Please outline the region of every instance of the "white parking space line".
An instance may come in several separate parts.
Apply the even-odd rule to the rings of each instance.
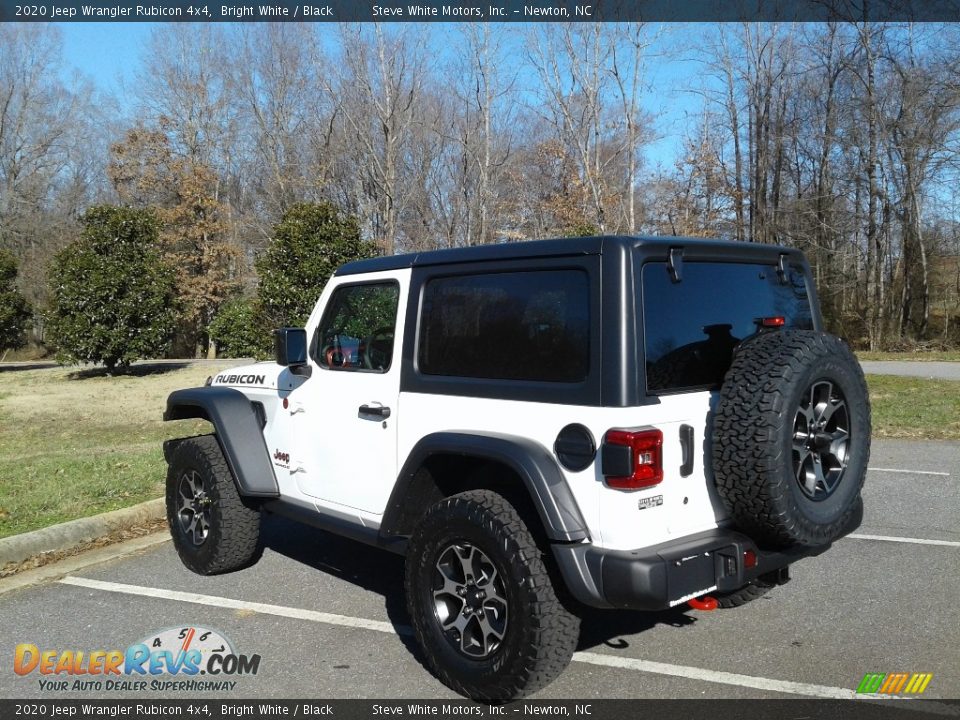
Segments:
[[[103,581],[73,576],[61,578],[60,583],[110,592],[121,593],[190,603],[222,608],[253,611],[259,613],[311,621],[325,624],[407,635],[412,635],[412,628],[405,626],[395,626],[391,623],[276,605],[238,600],[229,598]]]
[[[237,609],[339,626],[357,628],[392,634],[411,635],[413,630],[408,626],[396,626],[390,623],[283,606],[238,600],[229,598],[103,581],[79,577],[70,576],[60,579],[61,583],[90,589],[225,608]],[[828,686],[759,677],[701,668],[586,652],[576,652],[573,661],[593,665],[669,676],[780,693],[827,699],[870,699],[857,695],[853,689]],[[960,716],[958,709],[933,703],[924,703],[914,709],[933,713]]]
[[[882,468],[871,467],[868,467],[868,471],[892,473],[916,475],[924,475],[944,477],[950,477],[950,473],[946,472],[914,470],[908,469]]]
[[[618,668],[735,686],[746,687],[761,690],[828,699],[858,699],[857,693],[851,689],[772,679],[693,667],[676,665],[637,659],[586,652],[579,652],[574,655],[574,660],[595,665]]]
[[[865,540],[872,540],[901,543],[950,547],[960,548],[960,542],[954,541],[933,540],[929,539],[888,536],[865,534],[851,534],[845,537],[852,539]]]

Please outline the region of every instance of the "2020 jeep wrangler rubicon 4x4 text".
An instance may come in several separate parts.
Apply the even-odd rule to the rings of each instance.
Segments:
[[[206,418],[216,433],[167,442],[167,513],[175,546],[186,567],[203,575],[237,570],[257,558],[262,513],[280,514],[405,555],[405,593],[414,631],[433,672],[452,689],[477,700],[501,701],[526,695],[546,685],[567,666],[578,640],[580,606],[658,611],[710,593],[727,605],[740,604],[787,578],[788,564],[827,549],[833,541],[856,528],[863,514],[860,495],[870,448],[870,412],[863,374],[845,343],[823,331],[809,268],[801,252],[783,247],[674,238],[603,237],[528,242],[378,258],[343,265],[325,287],[305,327],[276,332],[276,361],[221,372],[205,387],[176,391],[169,396],[165,419]]]

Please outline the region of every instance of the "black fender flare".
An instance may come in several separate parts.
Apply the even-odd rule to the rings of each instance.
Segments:
[[[553,457],[545,447],[527,438],[496,433],[451,431],[430,434],[424,437],[413,447],[400,472],[388,502],[380,527],[381,537],[394,537],[409,534],[405,521],[409,516],[410,503],[419,497],[416,486],[418,471],[431,456],[438,455],[470,457],[497,462],[512,469],[521,479],[538,513],[548,538],[557,542],[579,542],[590,538],[586,524],[562,471]]]
[[[279,497],[279,488],[257,415],[249,399],[243,393],[231,388],[210,386],[177,390],[168,396],[166,410],[163,417],[164,421],[197,418],[206,419],[215,426],[215,435],[236,483],[240,494],[249,497]],[[169,442],[163,447],[167,457]]]

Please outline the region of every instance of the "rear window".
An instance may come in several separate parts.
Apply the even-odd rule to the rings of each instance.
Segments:
[[[586,378],[589,368],[589,279],[585,270],[551,270],[491,273],[433,278],[425,285],[419,346],[419,369],[423,374],[474,378],[578,383]]]
[[[760,318],[783,317],[787,328],[813,329],[813,320],[805,278],[799,269],[790,267],[788,282],[781,283],[775,265],[687,262],[683,264],[682,281],[672,282],[666,263],[650,262],[643,265],[642,281],[647,387],[648,392],[660,393],[719,386],[730,364],[733,351],[738,343],[757,332]]]

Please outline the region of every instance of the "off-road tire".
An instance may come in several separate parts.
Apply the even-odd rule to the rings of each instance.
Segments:
[[[712,465],[719,495],[735,523],[760,544],[771,547],[826,545],[854,529],[861,506],[860,494],[869,457],[871,424],[868,390],[859,364],[843,340],[822,332],[798,330],[764,332],[741,344],[725,377],[712,426]],[[833,474],[833,489],[822,489],[818,481],[816,495],[799,480],[805,462],[795,443],[816,443],[813,432],[806,441],[797,440],[796,426],[806,403],[811,415],[816,417],[814,397],[825,389],[828,400],[823,404],[836,419],[842,406],[847,437],[839,474]]]
[[[758,579],[737,590],[729,593],[714,593],[713,595],[717,601],[719,608],[728,609],[739,607],[760,598],[764,596],[777,585]]]
[[[170,456],[166,485],[166,502],[167,518],[175,548],[183,564],[195,573],[209,575],[233,571],[251,565],[259,557],[261,512],[256,504],[241,497],[216,438],[210,435],[187,438],[177,443]],[[202,483],[210,525],[199,545],[185,529],[180,516],[182,499],[178,491],[185,476]]]
[[[431,670],[443,683],[457,692],[478,701],[499,702],[523,697],[547,685],[564,670],[570,661],[579,638],[579,619],[562,604],[550,580],[546,563],[550,562],[515,508],[503,496],[488,490],[474,490],[446,498],[429,508],[411,536],[406,561],[405,588],[408,607],[416,635]],[[434,592],[436,581],[444,579],[437,567],[452,546],[478,549],[502,577],[501,589],[506,599],[506,626],[498,646],[488,656],[480,658],[468,657],[443,629]]]

